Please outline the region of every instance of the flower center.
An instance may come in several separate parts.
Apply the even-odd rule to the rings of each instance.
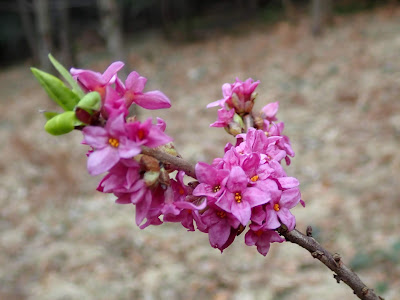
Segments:
[[[226,216],[226,212],[224,211],[217,211],[216,213],[219,218],[224,219]]]
[[[221,188],[220,185],[218,185],[214,187],[213,190],[214,193],[218,192]]]
[[[256,182],[259,178],[259,176],[257,175],[253,175],[255,176],[251,177],[251,181],[254,182]]]
[[[114,138],[109,138],[108,142],[112,147],[117,148],[119,145],[119,140]]]
[[[278,203],[274,204],[273,208],[275,211],[279,211],[280,209],[280,207]]]
[[[183,188],[180,188],[179,190],[179,194],[182,195],[184,195],[185,192]]]
[[[235,195],[235,200],[237,203],[241,203],[242,201],[242,197],[240,192],[236,192]]]
[[[133,92],[132,94],[132,92],[128,90],[128,91],[125,92],[124,96],[127,101],[127,102],[132,103],[135,96]]]
[[[259,229],[261,230],[258,230],[254,233],[259,237],[263,234],[263,230]]]
[[[93,89],[95,90],[92,91],[95,91],[99,93],[102,99],[104,99],[106,91],[105,87],[99,86]]]
[[[144,140],[143,139],[145,135],[145,133],[143,129],[139,129],[137,135],[140,140]]]

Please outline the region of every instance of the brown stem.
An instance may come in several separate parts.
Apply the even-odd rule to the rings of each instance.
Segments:
[[[354,272],[343,263],[339,254],[332,254],[321,246],[313,237],[305,235],[296,230],[289,231],[281,226],[277,231],[288,241],[292,242],[309,251],[313,257],[319,260],[335,273],[334,276],[338,283],[342,281],[348,285],[360,299],[367,300],[376,300],[383,299],[375,294],[373,290],[369,288],[363,283],[355,272]]]
[[[181,158],[174,156],[164,152],[157,149],[151,148],[144,146],[142,146],[142,154],[148,155],[153,157],[157,159],[161,162],[168,166],[169,166],[177,170],[181,170],[185,172],[185,174],[191,177],[196,179],[195,169],[193,165],[190,163]]]

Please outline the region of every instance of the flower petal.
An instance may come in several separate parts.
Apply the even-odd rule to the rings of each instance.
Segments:
[[[249,203],[250,207],[254,207],[258,205],[264,204],[270,201],[271,199],[271,195],[268,191],[264,191],[259,189],[255,187],[248,187],[243,193],[242,195],[243,201]]]
[[[245,173],[242,168],[238,166],[234,166],[231,171],[229,175],[229,177],[226,184],[228,190],[234,193],[237,192],[244,190],[246,188],[248,181],[247,177]]]
[[[212,247],[221,249],[228,239],[230,235],[231,230],[231,226],[228,223],[221,220],[221,221],[217,223],[210,227],[208,232],[209,236],[209,240]]]
[[[94,176],[105,172],[111,169],[120,159],[119,155],[117,150],[111,147],[107,147],[90,153],[87,163],[87,167],[90,174]]]
[[[124,138],[120,140],[120,144],[118,148],[118,151],[121,158],[131,158],[135,156],[141,152],[141,148],[139,144],[131,140],[128,140],[125,136]]]
[[[105,83],[109,83],[120,69],[122,69],[124,65],[124,63],[120,61],[115,61],[117,62],[112,63],[105,71],[102,76],[103,79]]]
[[[301,198],[301,194],[299,189],[297,188],[293,188],[291,189],[285,190],[282,192],[280,201],[279,201],[281,205],[289,209],[292,208],[298,204]]]
[[[277,212],[277,214],[281,222],[287,226],[289,231],[293,230],[295,226],[296,222],[295,218],[287,208],[283,207]]]
[[[296,178],[292,177],[279,177],[281,178],[277,178],[277,179],[279,183],[283,189],[288,189],[292,188],[297,187],[299,186],[299,182]]]
[[[83,130],[84,138],[82,143],[83,143],[92,147],[96,149],[101,149],[107,146],[108,146],[108,137],[107,132],[104,128],[97,126],[86,126]]]
[[[239,220],[242,225],[246,226],[250,219],[251,215],[251,208],[248,202],[244,201],[240,202],[242,203],[233,203],[232,207],[231,208],[231,213]]]
[[[132,71],[128,76],[125,83],[126,85],[126,89],[127,89],[135,93],[142,93],[143,90],[146,84],[147,80],[146,78],[141,76],[135,71]]]
[[[168,108],[172,107],[169,98],[161,92],[156,90],[141,94],[136,94],[133,100],[136,104],[144,108],[152,110]]]

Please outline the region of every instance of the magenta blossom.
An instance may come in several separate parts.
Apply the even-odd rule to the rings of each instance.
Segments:
[[[204,196],[208,197],[209,201],[214,202],[225,192],[225,185],[229,175],[229,170],[223,169],[219,169],[202,162],[196,164],[195,170],[197,178],[200,183],[193,192],[193,196]]]
[[[178,180],[170,180],[171,188],[174,196],[165,199],[164,205],[162,209],[162,213],[164,214],[164,222],[181,222],[182,225],[190,231],[194,231],[195,229],[193,223],[193,221],[199,222],[199,218],[198,211],[206,208],[207,201],[203,201],[198,205],[193,202],[194,200],[198,200],[198,198],[192,196],[193,188],[185,184],[183,180],[184,175],[184,171],[179,171],[175,178]]]
[[[300,202],[301,198],[300,190],[297,188],[292,188],[285,190],[281,193],[280,197],[276,197],[271,200],[266,207],[266,220],[267,226],[271,229],[275,229],[279,227],[282,223],[287,226],[288,230],[290,231],[294,229],[296,222],[295,218],[290,211],[290,209],[296,206]]]
[[[126,102],[126,106],[129,107],[133,103],[134,103],[144,108],[153,110],[167,108],[171,107],[171,103],[167,96],[158,90],[149,92],[143,93],[144,88],[146,84],[147,80],[145,77],[140,76],[137,72],[133,71],[128,76],[126,80],[124,85],[121,80],[117,79],[116,84],[116,89],[118,93],[120,93]]]
[[[134,141],[135,141],[139,144],[144,145],[148,147],[157,147],[168,143],[172,141],[172,138],[166,135],[162,130],[163,126],[161,125],[152,125],[152,119],[148,118],[146,121],[142,122],[138,121],[128,122],[126,126],[129,138]],[[162,119],[158,119],[159,124],[163,124]]]
[[[278,111],[279,107],[279,103],[278,101],[276,102],[270,103],[263,107],[262,109],[263,117],[270,122],[275,121],[277,120],[276,115]]]
[[[217,207],[211,206],[201,215],[201,219],[207,227],[207,231],[209,235],[209,240],[212,247],[220,249],[222,251],[230,237],[232,229],[237,229],[240,224],[239,220],[231,214]]]
[[[210,127],[224,127],[229,125],[233,120],[234,114],[235,114],[235,110],[233,109],[227,110],[224,108],[222,108],[218,110],[218,117],[217,121],[211,124]]]
[[[94,151],[90,153],[87,164],[88,170],[91,175],[98,175],[111,169],[115,165],[116,165],[121,158],[131,158],[140,153],[141,151],[140,145],[134,141],[129,139],[127,135],[124,117],[123,115],[118,115],[118,116],[110,118],[107,122],[104,128],[96,126],[86,126],[83,130],[84,138],[83,143],[88,145],[94,148]]]
[[[223,98],[217,101],[211,103],[207,105],[207,108],[218,106],[224,107],[226,104],[230,107],[235,109],[236,113],[240,114],[245,113],[251,112],[254,102],[255,96],[254,91],[258,85],[260,81],[255,81],[251,78],[249,78],[243,82],[236,78],[236,82],[232,84],[225,83],[222,87]]]
[[[248,187],[248,178],[242,168],[238,166],[234,166],[230,172],[226,185],[226,192],[217,200],[215,204],[227,212],[232,214],[239,220],[242,225],[246,226],[251,217],[251,208],[269,202],[271,198],[270,194],[255,187]]]
[[[245,241],[246,245],[251,246],[256,245],[259,253],[266,256],[269,251],[271,243],[276,242],[282,243],[286,240],[280,236],[277,232],[273,230],[265,229],[264,226],[253,224],[251,224],[249,229],[245,236]]]
[[[106,70],[103,74],[89,70],[71,68],[70,72],[74,79],[76,79],[80,84],[86,91],[95,91],[99,92],[103,99],[105,95],[105,86],[112,84],[116,81],[117,77],[116,75],[119,70],[123,68],[124,63],[118,61],[111,64]]]

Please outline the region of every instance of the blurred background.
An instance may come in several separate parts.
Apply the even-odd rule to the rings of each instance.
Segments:
[[[134,222],[134,206],[115,205],[113,197],[95,192],[100,177],[90,177],[86,171],[86,147],[79,144],[83,138],[79,132],[59,137],[49,136],[43,129],[45,121],[38,109],[57,109],[30,73],[29,67],[34,66],[53,72],[47,60],[49,51],[65,65],[103,72],[113,60],[122,60],[127,63],[121,78],[135,70],[149,79],[146,90],[159,89],[171,99],[172,108],[164,111],[138,111],[141,118],[160,116],[167,121],[167,133],[174,137],[176,146],[183,157],[194,163],[222,156],[224,144],[233,140],[223,130],[208,127],[216,118],[216,109],[205,110],[207,103],[221,98],[221,85],[238,77],[243,80],[249,77],[259,80],[257,109],[272,101],[280,101],[279,120],[284,121],[296,155],[291,165],[285,168],[288,174],[299,179],[306,208],[296,208],[297,228],[304,232],[307,225],[313,225],[315,238],[331,251],[340,253],[344,261],[357,271],[364,282],[387,299],[398,299],[400,289],[400,1],[362,0],[213,0],[120,0],[34,0],[2,1],[0,5],[0,88],[1,92],[0,147],[0,299],[216,299],[353,299],[352,291],[345,284],[337,284],[330,272],[300,247],[287,243],[272,246],[267,257],[260,256],[255,248],[244,245],[242,234],[223,254],[209,246],[207,234],[188,232],[181,226],[170,224],[139,230]]]

